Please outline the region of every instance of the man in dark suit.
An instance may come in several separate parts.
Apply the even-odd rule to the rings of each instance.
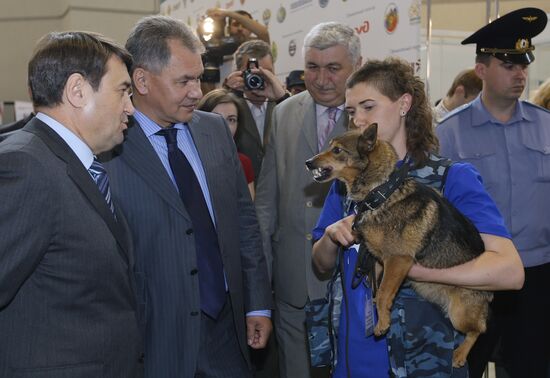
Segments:
[[[107,163],[114,195],[128,219],[136,252],[136,274],[139,304],[145,323],[145,374],[150,377],[249,377],[248,347],[259,348],[264,346],[271,331],[270,310],[272,305],[265,261],[261,248],[261,239],[253,205],[229,129],[221,116],[194,110],[201,96],[200,79],[203,72],[201,57],[204,48],[191,29],[182,22],[168,17],[151,16],[138,21],[125,45],[135,58],[132,72],[135,125],[129,129],[120,153]]]
[[[113,377],[138,377],[142,375],[141,346],[131,274],[133,259],[125,219],[110,198],[108,180],[94,156],[122,142],[127,120],[134,110],[129,97],[131,85],[127,67],[131,65],[131,58],[126,50],[99,35],[81,32],[49,33],[41,40],[29,64],[29,80],[36,117],[0,144],[0,320],[0,377]]]

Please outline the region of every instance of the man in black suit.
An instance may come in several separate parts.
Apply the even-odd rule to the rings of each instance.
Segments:
[[[129,96],[131,85],[127,67],[132,63],[128,51],[99,35],[82,32],[49,33],[40,42],[29,64],[29,80],[36,117],[0,144],[0,309],[0,377],[89,377],[134,378],[142,375],[141,347],[131,273],[133,261],[125,219],[110,198],[108,179],[94,156],[122,142],[128,118],[134,111]]]
[[[239,95],[241,106],[241,114],[238,127],[235,136],[235,142],[239,151],[251,159],[255,177],[259,177],[260,171],[271,126],[271,115],[276,104],[280,103],[290,96],[275,74],[273,58],[269,44],[260,40],[251,40],[241,44],[234,54],[234,64],[237,70],[229,74],[224,81],[224,87],[230,89]],[[243,73],[250,67],[250,72],[263,78],[264,82],[261,88],[252,89],[246,85]],[[249,64],[250,59],[256,59],[257,66],[253,63]]]
[[[150,16],[139,21],[132,31],[126,44],[134,59],[132,70],[133,100],[136,111],[119,155],[107,163],[114,195],[128,219],[136,253],[136,274],[139,306],[145,322],[145,368],[147,377],[230,377],[241,378],[250,376],[248,347],[263,348],[271,331],[270,313],[271,303],[270,288],[255,211],[229,129],[220,115],[194,110],[201,96],[200,80],[203,70],[201,57],[204,47],[188,26],[178,20],[161,16]]]

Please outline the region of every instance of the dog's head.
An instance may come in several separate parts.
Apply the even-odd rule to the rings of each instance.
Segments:
[[[395,151],[389,143],[377,139],[377,123],[369,125],[362,133],[359,129],[347,132],[331,140],[329,148],[306,161],[306,166],[311,172],[315,181],[324,182],[334,179],[338,179],[346,184],[348,192],[354,200],[362,200],[371,189],[385,181],[394,169],[397,158]]]

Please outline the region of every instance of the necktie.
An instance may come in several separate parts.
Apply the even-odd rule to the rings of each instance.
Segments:
[[[101,193],[104,197],[112,213],[114,214],[114,206],[111,197],[110,187],[109,183],[109,179],[106,171],[102,164],[101,164],[95,157],[91,166],[88,170],[93,179],[98,187]]]
[[[225,302],[225,286],[222,261],[216,231],[201,188],[197,178],[189,162],[177,145],[177,135],[178,129],[172,127],[162,130],[156,133],[163,136],[167,142],[169,164],[175,179],[182,201],[192,220],[197,258],[201,307],[202,311],[214,319],[218,316]]]
[[[334,128],[336,124],[336,119],[338,111],[338,107],[332,107],[327,109],[328,116],[328,120],[327,124],[323,127],[321,126],[318,130],[318,147],[319,151],[322,151],[324,145],[328,137]]]

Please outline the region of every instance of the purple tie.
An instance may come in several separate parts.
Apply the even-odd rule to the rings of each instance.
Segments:
[[[318,147],[319,151],[322,151],[324,145],[328,137],[334,128],[336,124],[336,119],[338,111],[338,107],[332,107],[327,109],[328,116],[328,120],[327,124],[318,128]]]

